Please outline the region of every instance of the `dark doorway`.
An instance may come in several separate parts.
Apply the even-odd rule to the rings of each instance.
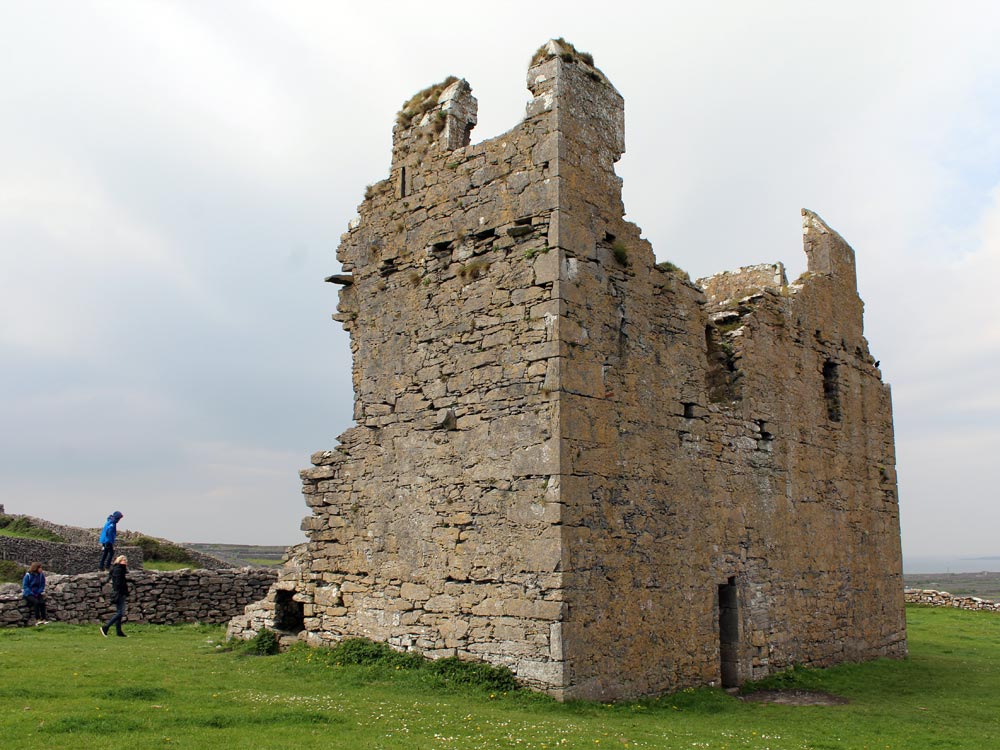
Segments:
[[[275,596],[275,629],[291,633],[298,633],[304,629],[304,610],[302,602],[294,601],[294,591],[278,590]]]
[[[739,626],[738,595],[734,577],[730,577],[727,582],[718,586],[719,633],[720,643],[721,682],[723,688],[737,687],[740,683],[739,676]]]

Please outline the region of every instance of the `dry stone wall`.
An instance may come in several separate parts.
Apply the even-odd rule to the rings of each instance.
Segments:
[[[0,535],[0,559],[11,560],[26,568],[32,562],[41,562],[43,570],[69,574],[76,574],[97,571],[102,549],[96,542],[90,545],[72,544]],[[130,568],[138,570],[143,568],[143,548],[120,545],[116,545],[116,554],[124,554],[128,559]]]
[[[267,597],[229,625],[242,638],[268,626],[315,645],[362,635],[434,656],[457,655],[510,666],[520,678],[557,696],[614,700],[702,684],[733,685],[790,666],[906,654],[890,396],[864,340],[852,249],[814,213],[802,212],[808,272],[789,285],[779,264],[757,265],[694,283],[669,264],[658,265],[639,228],[626,221],[615,164],[625,148],[623,99],[589,58],[565,43],[549,42],[535,56],[527,78],[532,97],[523,123],[498,138],[470,146],[476,103],[465,81],[449,80],[406,103],[395,128],[391,177],[371,187],[337,252],[344,272],[329,279],[343,285],[336,317],[351,334],[356,423],[302,473],[308,539]]]
[[[131,589],[127,612],[128,621],[135,623],[170,624],[193,622],[217,624],[225,622],[243,611],[246,605],[263,597],[277,577],[277,571],[260,568],[243,568],[226,570],[130,571],[128,576]],[[109,602],[110,586],[107,573],[94,572],[78,575],[46,575],[46,599],[48,620],[78,624],[95,623],[109,618],[114,612],[114,606]],[[16,584],[1,584],[0,589],[0,626],[6,627],[27,625],[29,612],[23,599],[21,587]]]
[[[44,570],[64,574],[77,574],[95,570],[101,558],[100,529],[62,525],[45,519],[26,515],[12,514],[11,518],[28,520],[32,525],[53,532],[65,541],[59,542],[25,539],[0,535],[0,559],[12,560],[26,567],[33,561],[41,562]],[[135,570],[142,569],[144,560],[143,547],[135,546],[142,538],[149,539],[148,535],[135,531],[119,529],[115,549],[116,554],[124,554],[128,559],[130,568]],[[186,555],[200,567],[210,569],[229,569],[234,564],[184,546]],[[165,545],[179,546],[165,539],[153,538]],[[2,505],[0,505],[0,515],[4,515]]]
[[[954,595],[948,592],[928,589],[906,589],[904,593],[906,603],[921,604],[929,606],[955,608],[972,611],[987,611],[1000,612],[1000,602],[983,599],[979,597]]]

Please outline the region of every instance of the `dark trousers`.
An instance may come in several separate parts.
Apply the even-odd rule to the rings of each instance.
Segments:
[[[99,571],[110,570],[114,556],[114,543],[103,543],[103,550],[99,565]]]
[[[29,606],[30,611],[34,616],[36,620],[46,620],[46,608],[44,595],[40,595],[35,596],[31,595],[26,595],[25,598]]]
[[[107,633],[115,624],[117,633],[122,633],[122,622],[124,617],[127,599],[127,595],[121,594],[113,602],[117,608],[116,614],[105,624],[104,629]]]

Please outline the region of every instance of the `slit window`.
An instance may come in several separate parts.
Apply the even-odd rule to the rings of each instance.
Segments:
[[[823,367],[823,389],[828,419],[835,422],[840,422],[842,417],[841,406],[839,391],[839,382],[838,365],[834,362],[830,360],[825,360]]]

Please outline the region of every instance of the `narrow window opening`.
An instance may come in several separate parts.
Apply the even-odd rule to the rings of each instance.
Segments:
[[[294,591],[278,590],[275,596],[275,628],[278,630],[293,633],[301,632],[304,628],[304,610],[303,603],[294,600]]]
[[[826,360],[823,366],[823,387],[828,419],[835,422],[840,422],[842,417],[840,397],[839,394],[839,384],[838,365],[830,360]]]
[[[406,182],[406,168],[404,165],[400,170],[398,186],[398,197],[401,199],[407,197]]]
[[[686,402],[683,403],[684,411],[684,418],[689,419],[695,418],[695,412],[694,407],[697,405],[694,403]]]
[[[738,599],[735,577],[729,577],[726,583],[718,586],[719,637],[721,686],[725,688],[739,687],[739,622]]]

